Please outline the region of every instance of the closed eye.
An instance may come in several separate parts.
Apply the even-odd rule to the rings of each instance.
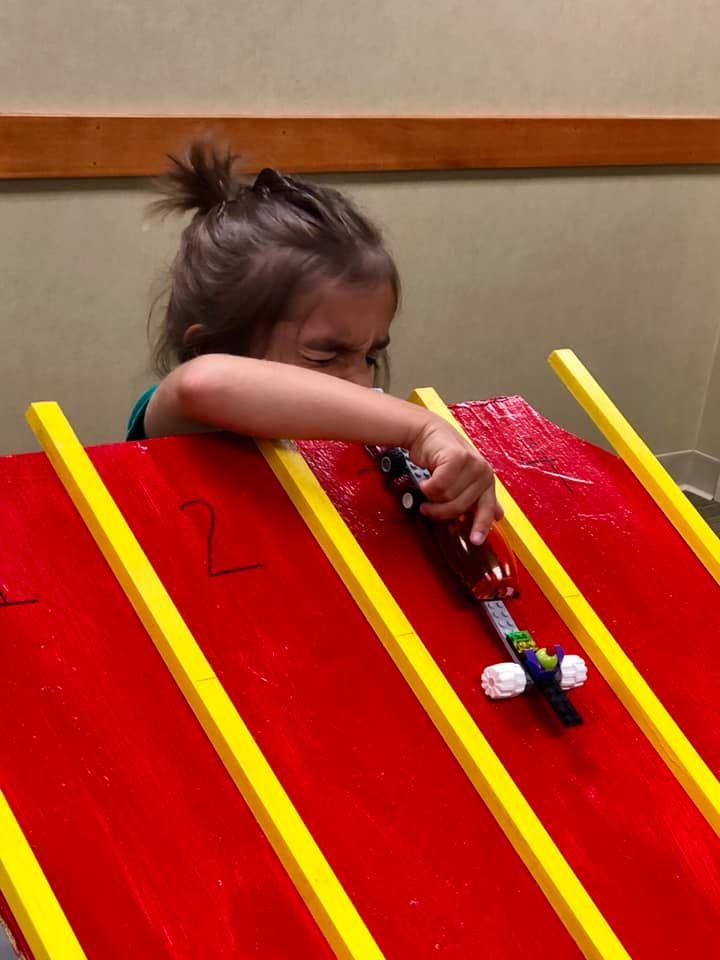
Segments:
[[[310,363],[321,367],[329,365],[337,360],[337,354],[320,356],[311,356],[307,354],[302,354],[303,358]]]

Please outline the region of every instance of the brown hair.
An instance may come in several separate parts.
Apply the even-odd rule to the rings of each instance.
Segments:
[[[160,375],[197,354],[220,352],[254,356],[261,354],[273,327],[285,317],[295,297],[308,283],[320,278],[334,278],[367,286],[388,281],[394,290],[396,310],[400,295],[399,277],[393,259],[385,247],[379,230],[340,192],[264,168],[250,186],[235,174],[237,158],[205,141],[192,142],[185,158],[170,157],[173,167],[158,183],[165,196],[151,206],[160,213],[197,211],[182,234],[180,248],[170,269],[168,306],[155,351],[155,366]],[[188,344],[185,333],[195,323],[203,326]]]

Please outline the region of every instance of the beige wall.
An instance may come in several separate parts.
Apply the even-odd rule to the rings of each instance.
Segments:
[[[720,10],[714,0],[432,0],[301,0],[151,0],[33,0],[4,0],[0,10],[0,83],[5,109],[63,111],[116,109],[122,111],[324,111],[613,112],[720,112],[717,53]]]
[[[720,7],[711,2],[599,0],[460,0],[422,5],[408,0],[351,4],[323,0],[188,4],[183,2],[5,2],[0,13],[0,87],[5,111],[266,112],[720,112],[716,38],[720,32]],[[447,175],[330,179],[347,189],[385,226],[403,273],[406,305],[396,330],[395,387],[433,383],[452,400],[520,391],[548,415],[590,436],[590,429],[544,364],[552,346],[574,346],[658,452],[706,443],[720,456],[720,442],[707,415],[701,429],[704,394],[720,401],[720,371],[713,377],[713,360],[720,324],[720,181],[713,171],[638,172],[625,174]],[[172,255],[180,225],[170,222],[144,229],[143,209],[150,196],[144,183],[0,185],[0,402],[5,413],[0,430],[0,452],[34,447],[21,415],[29,399],[60,399],[86,442],[119,438],[130,402],[147,380],[145,326],[152,285]]]
[[[695,448],[715,458],[720,460],[720,348],[716,346],[714,360],[707,386],[707,391],[701,417],[701,422]]]

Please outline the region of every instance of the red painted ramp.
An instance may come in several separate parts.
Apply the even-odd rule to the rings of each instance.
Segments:
[[[375,566],[593,898],[633,957],[703,956],[720,952],[720,849],[717,838],[602,678],[592,670],[588,685],[571,695],[586,722],[582,728],[563,731],[541,698],[524,697],[508,702],[489,702],[482,693],[479,677],[484,665],[504,659],[497,640],[480,611],[449,573],[439,568],[435,545],[423,523],[404,514],[365,453],[353,446],[304,443],[307,458]],[[683,704],[692,703],[701,728],[717,730],[717,659],[701,683],[702,656],[678,633],[659,648],[657,631],[682,622],[683,612],[693,607],[698,632],[717,620],[720,592],[629,472],[616,458],[571,436],[539,417],[524,401],[514,398],[456,407],[460,420],[565,566],[673,712],[681,700],[668,694],[684,680],[673,651],[683,645],[682,663],[694,662],[693,687],[683,690]],[[579,651],[576,643],[527,573],[523,573],[523,597],[510,605],[517,623],[545,643],[559,642],[569,651]],[[546,457],[547,436],[552,436],[563,452],[557,469],[540,470],[540,489],[534,487],[537,468],[530,470],[521,462]],[[584,505],[574,504],[558,473],[570,470],[581,482],[590,462],[594,482],[582,484]],[[630,550],[618,535],[617,515],[631,515],[643,547]],[[717,772],[717,739],[710,751],[707,736],[693,739]],[[645,548],[651,570],[663,568],[663,577],[655,582],[641,566]],[[695,732],[684,709],[675,717],[691,736]],[[618,613],[608,615],[611,596],[621,606],[622,630],[618,630]],[[682,607],[673,611],[672,597],[684,596]],[[669,608],[659,620],[652,607]],[[642,604],[634,605],[631,595],[643,595]],[[605,487],[612,482],[613,497],[608,498]]]
[[[93,448],[91,457],[224,686],[388,959],[578,957],[580,953],[434,728],[253,445],[224,435]],[[0,605],[0,784],[90,960],[121,958],[329,958],[330,950],[173,681],[44,457],[32,455],[0,459],[0,588],[7,603]],[[487,702],[478,684],[482,668],[503,656],[482,616],[440,564],[423,524],[406,519],[363,450],[336,444],[309,444],[305,453],[377,569],[616,933],[634,958],[707,957],[720,952],[720,862],[718,840],[598,674],[572,696],[586,723],[564,732],[543,702],[530,697],[504,703]],[[611,629],[715,770],[717,714],[707,673],[686,673],[702,646],[680,641],[681,612],[693,606],[706,631],[717,608],[717,589],[617,460],[547,424],[519,399],[462,406],[461,420]],[[520,625],[573,651],[577,645],[526,575],[524,595],[512,608]],[[557,475],[585,480],[579,503]],[[653,608],[664,629],[662,645],[647,624]],[[563,468],[520,463],[548,456]],[[681,588],[673,563],[684,556]],[[625,583],[641,602],[628,603]]]
[[[220,436],[91,450],[101,474],[212,665],[365,921],[387,957],[525,956],[540,934],[560,956],[577,957],[579,952],[414,697],[267,466],[251,444]],[[254,569],[208,577],[207,558],[210,508],[215,521],[211,549],[212,572],[249,566]],[[532,925],[516,923],[520,901],[533,917]],[[499,883],[512,897],[489,896]]]
[[[543,418],[518,396],[479,404],[462,404],[453,409],[461,423],[496,468],[509,489],[601,617],[715,773],[720,775],[720,659],[715,652],[720,634],[720,588],[622,461],[613,455],[570,434]]]
[[[0,606],[0,785],[90,960],[221,957],[317,958],[333,956],[190,710],[44,456],[30,455],[0,459],[0,587],[7,601],[34,600],[26,605]],[[125,448],[114,448],[122,459]]]

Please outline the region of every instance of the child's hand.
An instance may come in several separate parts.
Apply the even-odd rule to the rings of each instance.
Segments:
[[[475,514],[470,537],[472,543],[479,545],[484,541],[493,522],[502,518],[503,512],[495,496],[494,474],[489,464],[454,428],[439,417],[433,417],[421,430],[409,449],[411,460],[430,471],[432,476],[421,484],[422,491],[431,502],[422,505],[421,512],[433,520],[452,519],[470,510],[475,505]]]

